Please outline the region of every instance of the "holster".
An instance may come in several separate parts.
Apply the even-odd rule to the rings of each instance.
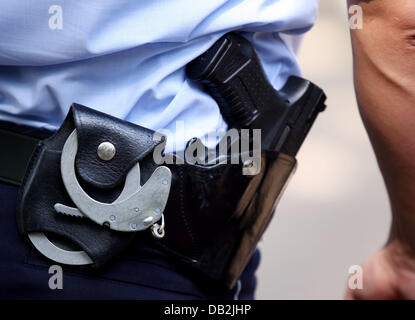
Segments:
[[[164,249],[217,283],[225,284],[228,288],[232,288],[241,275],[254,252],[274,213],[277,204],[289,179],[296,167],[296,159],[290,156],[272,151],[263,150],[261,159],[262,163],[260,173],[254,176],[242,175],[242,164],[220,164],[213,166],[190,165],[172,166],[173,177],[172,190],[166,209],[165,217],[168,228],[165,238],[156,242],[159,247]]]

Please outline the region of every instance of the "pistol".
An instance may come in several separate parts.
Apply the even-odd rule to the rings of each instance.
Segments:
[[[261,129],[261,145],[263,150],[272,150],[293,156],[297,154],[318,114],[326,109],[325,103],[326,97],[323,90],[308,80],[295,76],[290,76],[283,88],[279,91],[275,89],[268,80],[254,47],[249,41],[239,34],[232,32],[221,37],[210,49],[187,65],[186,72],[189,78],[203,85],[216,101],[225,120],[230,128],[243,129]]]

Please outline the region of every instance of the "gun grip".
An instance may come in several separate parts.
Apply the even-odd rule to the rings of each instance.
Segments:
[[[241,36],[234,33],[229,33],[218,40],[210,49],[187,65],[186,73],[189,78],[204,85],[218,104],[222,114],[230,128],[240,128],[249,127],[260,114],[265,111],[265,107],[272,106],[277,113],[276,106],[280,106],[284,103],[276,91],[269,82],[265,74],[258,57],[250,42]]]

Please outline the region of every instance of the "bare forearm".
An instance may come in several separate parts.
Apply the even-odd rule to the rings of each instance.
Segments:
[[[363,30],[352,30],[352,38],[354,58],[355,84],[359,107],[375,151],[388,191],[392,207],[393,217],[392,240],[399,238],[415,253],[415,71],[415,2],[411,0],[379,0],[363,1],[349,0],[349,5],[358,4],[363,8],[364,18]]]

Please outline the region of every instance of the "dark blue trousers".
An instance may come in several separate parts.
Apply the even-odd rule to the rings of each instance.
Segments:
[[[207,282],[200,282],[197,276],[191,275],[176,264],[160,251],[139,243],[135,244],[129,252],[120,259],[101,270],[93,272],[72,267],[63,266],[62,289],[50,289],[49,280],[54,274],[49,274],[49,269],[54,263],[46,259],[23,238],[18,232],[15,213],[18,191],[18,187],[0,183],[0,299],[236,299],[253,299],[256,285],[255,272],[259,263],[259,252],[257,251],[234,289],[224,292],[218,292],[209,288]]]

